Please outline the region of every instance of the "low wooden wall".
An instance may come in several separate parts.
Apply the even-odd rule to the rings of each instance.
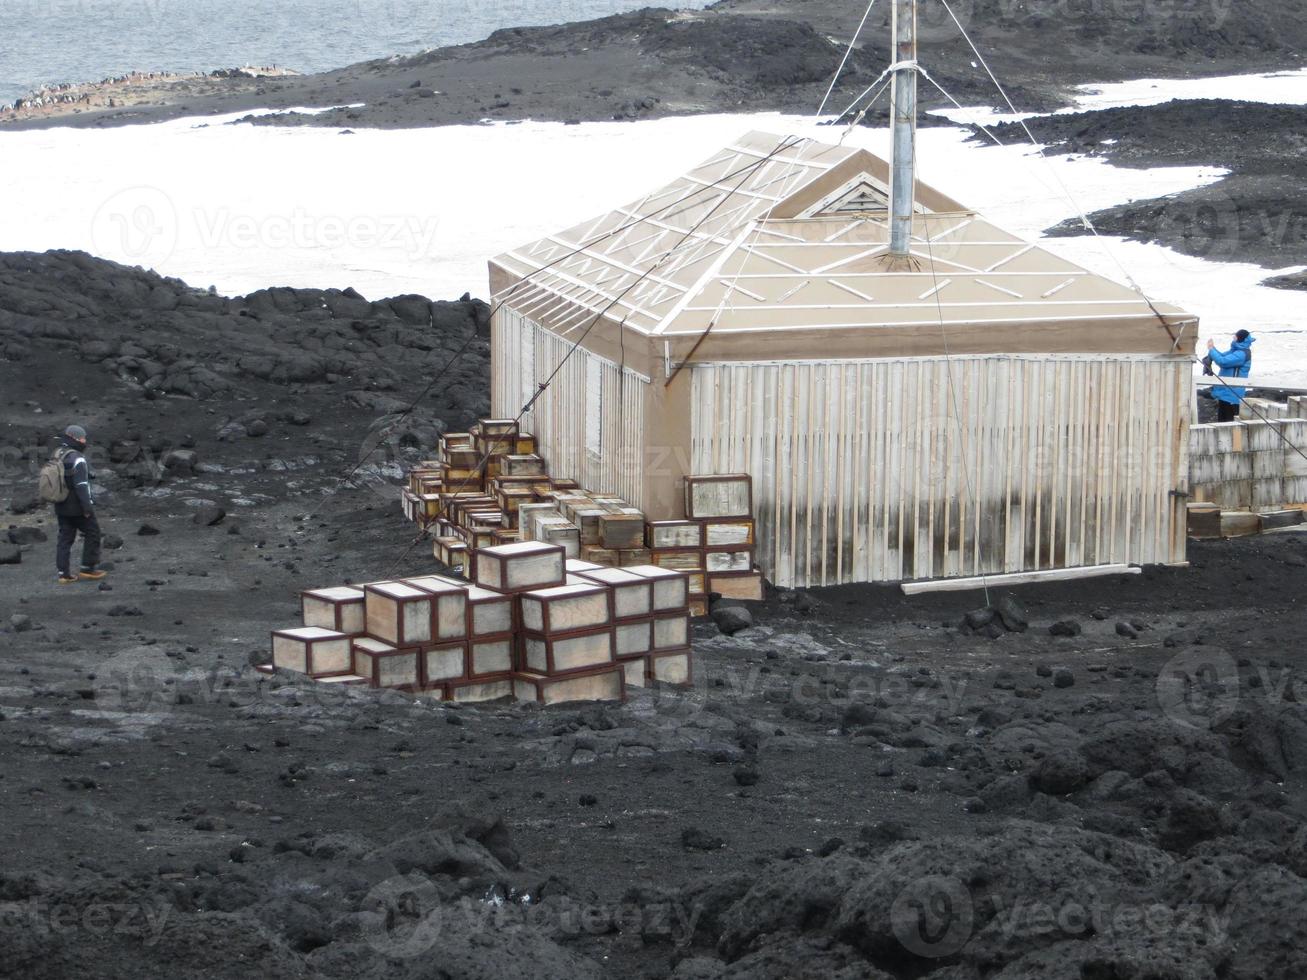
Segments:
[[[1226,511],[1264,511],[1307,506],[1307,422],[1302,417],[1194,425],[1190,431],[1190,501],[1214,503]]]

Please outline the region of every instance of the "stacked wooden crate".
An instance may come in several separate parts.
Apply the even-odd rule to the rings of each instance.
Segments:
[[[745,473],[687,476],[685,487],[685,519],[648,522],[646,539],[653,565],[684,572],[690,579],[690,607],[694,615],[706,614],[707,594],[714,591],[725,597],[749,600],[762,600],[762,576],[756,565],[756,527],[752,512],[751,478]]]
[[[433,699],[475,702],[508,697],[548,704],[581,700],[622,700],[627,686],[643,686],[651,681],[685,685],[692,678],[687,576],[651,565],[622,570],[567,559],[563,546],[525,540],[479,550],[474,582],[438,575],[306,591],[302,596],[302,626],[272,633],[273,666],[302,672],[324,682],[395,688]]]
[[[582,558],[607,566],[649,564],[650,554],[644,543],[644,514],[620,498],[583,491],[574,480],[550,478],[546,461],[535,453],[535,441],[532,435],[519,432],[513,420],[482,420],[469,432],[442,435],[436,460],[423,462],[409,472],[409,485],[402,492],[403,510],[409,519],[434,532],[433,554],[439,561],[471,578],[475,577],[475,558],[481,549],[514,541],[540,541],[563,546],[567,558]]]

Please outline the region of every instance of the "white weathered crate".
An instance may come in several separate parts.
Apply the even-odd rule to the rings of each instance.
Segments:
[[[579,577],[604,585],[612,590],[613,602],[613,615],[616,620],[646,617],[653,612],[653,582],[646,577],[633,573],[629,569],[601,567],[581,573]]]
[[[625,695],[624,672],[622,665],[612,665],[561,676],[548,676],[532,672],[520,672],[514,675],[514,696],[518,701],[531,701],[547,705],[571,702],[590,701],[622,701]]]
[[[468,632],[470,637],[474,639],[493,637],[512,632],[515,628],[515,618],[513,596],[474,586],[468,589]]]
[[[647,686],[648,662],[647,656],[643,655],[625,658],[619,661],[624,671],[624,680],[626,688]]]
[[[522,634],[523,668],[532,672],[549,675],[613,662],[614,633],[611,627],[607,627],[570,634],[558,635]]]
[[[468,673],[468,647],[465,641],[430,644],[422,648],[422,663],[423,667],[422,680],[424,686],[436,685],[466,677]]]
[[[651,565],[647,566],[633,566],[623,570],[652,580],[653,586],[653,610],[658,611],[684,610],[688,603],[688,576],[682,572]]]
[[[650,678],[661,683],[677,685],[689,685],[692,681],[692,670],[691,653],[688,649],[658,652],[648,656],[648,669]]]
[[[403,580],[406,584],[432,595],[433,640],[438,641],[460,640],[466,637],[468,628],[467,601],[467,585],[439,576],[422,576]]]
[[[652,549],[677,549],[681,548],[698,549],[704,544],[703,524],[696,521],[671,520],[649,522],[646,527],[646,543]]]
[[[315,626],[347,634],[357,635],[365,632],[364,592],[357,587],[341,586],[304,591],[301,595],[302,621],[305,626]]]
[[[651,618],[617,624],[614,628],[614,655],[620,659],[650,653],[653,648],[653,622]]]
[[[535,541],[524,541],[484,549],[477,553],[476,571],[477,585],[502,592],[518,592],[560,585],[565,581],[564,563],[566,558],[563,547]]]
[[[685,647],[689,646],[689,616],[687,612],[657,614],[654,618],[653,641],[653,650],[658,651]]]
[[[685,511],[688,518],[697,520],[702,519],[748,517],[752,515],[752,501],[751,478],[746,474],[721,474],[717,475],[697,475],[687,477],[685,483]]]
[[[753,548],[746,546],[735,546],[728,548],[720,548],[712,550],[706,550],[704,554],[704,567],[710,574],[722,572],[747,572],[752,570],[753,562]]]
[[[475,703],[513,697],[513,674],[490,678],[473,679],[451,682],[446,686],[448,699],[456,702]]]
[[[314,676],[334,674],[347,674],[351,672],[350,637],[342,632],[315,626],[305,626],[274,631],[272,635],[272,653],[274,666]]]
[[[579,527],[562,517],[537,517],[534,522],[534,530],[533,539],[539,541],[563,547],[565,558],[579,558],[581,546]]]
[[[520,624],[522,629],[540,633],[562,633],[608,625],[612,620],[612,591],[606,586],[595,581],[526,592],[519,595]]]
[[[703,529],[705,547],[741,545],[753,545],[755,538],[755,526],[753,518],[728,520],[713,520],[704,522]]]
[[[420,687],[420,652],[416,649],[400,649],[372,637],[358,637],[353,640],[353,673],[367,678],[373,687]]]
[[[512,635],[482,639],[474,639],[469,642],[469,674],[473,677],[491,676],[511,671],[514,667],[514,651],[515,641]]]
[[[366,632],[395,646],[400,647],[430,642],[432,638],[433,596],[429,593],[399,581],[371,583],[365,586]]]

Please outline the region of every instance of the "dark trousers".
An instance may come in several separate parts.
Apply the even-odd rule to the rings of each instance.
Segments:
[[[1236,420],[1239,416],[1239,404],[1217,400],[1217,422],[1230,422]]]
[[[101,543],[101,533],[96,516],[69,516],[61,514],[58,517],[59,529],[57,543],[57,567],[59,572],[66,576],[70,575],[70,564],[71,550],[78,532],[82,535],[83,542],[81,568],[84,571],[94,571],[100,559]]]

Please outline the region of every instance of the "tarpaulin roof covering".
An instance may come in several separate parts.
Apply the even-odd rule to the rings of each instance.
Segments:
[[[832,332],[861,328],[1011,325],[1077,321],[1121,327],[1135,320],[1159,329],[1159,311],[1173,325],[1193,320],[1178,307],[1150,303],[1137,291],[1095,274],[1004,231],[927,185],[918,183],[910,258],[889,259],[888,164],[865,150],[755,132],[737,140],[688,173],[635,202],[497,257],[493,262],[518,282],[507,297],[510,307],[554,329],[568,330],[607,309],[606,318],[651,338],[676,339],[700,335],[711,326],[718,335],[813,330],[828,338]]]

